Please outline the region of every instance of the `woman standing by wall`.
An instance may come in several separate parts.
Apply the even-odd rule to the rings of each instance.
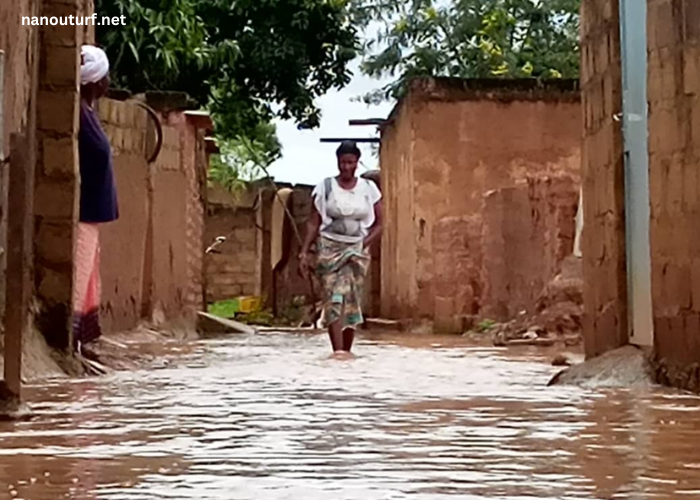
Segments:
[[[80,112],[79,149],[81,186],[80,191],[80,212],[75,249],[75,263],[73,300],[74,320],[74,340],[78,351],[82,345],[97,339],[101,334],[99,319],[101,293],[99,225],[105,223],[117,220],[119,216],[116,190],[113,172],[111,148],[107,137],[101,125],[95,106],[98,100],[105,95],[109,87],[109,63],[105,52],[97,47],[86,45],[81,49],[81,89]]]
[[[324,287],[324,316],[334,353],[350,353],[353,345],[355,330],[364,320],[361,307],[365,277],[371,261],[369,246],[381,235],[382,223],[381,194],[374,182],[355,176],[361,153],[355,142],[348,141],[342,143],[336,152],[339,174],[335,177],[326,179],[313,190],[314,208],[308,223],[306,236],[299,259],[302,273],[308,276],[310,268],[309,252],[313,242],[317,241],[318,256],[316,270]]]

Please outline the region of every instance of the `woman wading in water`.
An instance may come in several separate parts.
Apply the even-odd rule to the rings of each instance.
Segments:
[[[311,268],[309,253],[312,244],[316,241],[318,254],[315,270],[322,282],[324,291],[324,316],[334,353],[342,355],[351,353],[356,328],[364,321],[361,309],[365,277],[371,261],[369,246],[380,236],[382,227],[381,193],[373,181],[356,177],[357,167],[361,154],[355,142],[346,141],[336,151],[339,173],[335,178],[327,178],[313,190],[314,208],[308,223],[306,237],[299,257],[302,274],[307,277]]]

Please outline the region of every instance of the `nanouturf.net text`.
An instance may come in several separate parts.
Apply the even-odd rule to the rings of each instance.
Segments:
[[[126,16],[103,16],[99,18],[96,13],[91,16],[76,16],[72,15],[59,17],[55,16],[22,16],[22,26],[55,26],[60,25],[65,26],[70,25],[87,26],[91,25],[98,26],[126,26]]]

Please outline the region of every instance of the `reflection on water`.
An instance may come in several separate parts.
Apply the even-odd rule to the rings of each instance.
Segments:
[[[51,500],[60,498],[114,500],[189,499],[222,500],[265,499],[513,499],[700,499],[700,399],[660,390],[647,393],[544,387],[554,370],[538,353],[514,355],[506,351],[411,339],[405,342],[365,341],[358,345],[358,360],[341,362],[325,359],[326,339],[319,336],[265,334],[203,342],[175,368],[117,374],[108,378],[50,384],[29,389],[28,397],[39,417],[30,423],[0,424],[0,499]]]

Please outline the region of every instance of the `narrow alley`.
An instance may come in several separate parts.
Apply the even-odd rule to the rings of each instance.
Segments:
[[[647,390],[596,390],[545,387],[555,371],[545,351],[469,347],[457,338],[374,335],[359,342],[357,360],[346,362],[325,359],[326,337],[307,334],[267,334],[218,337],[189,344],[168,344],[178,367],[118,373],[103,379],[59,380],[27,388],[26,396],[37,415],[33,422],[0,423],[0,498],[89,500],[230,499],[458,499],[691,499],[700,496],[700,456],[696,453],[700,425],[687,414],[700,410],[700,399],[659,388]]]

